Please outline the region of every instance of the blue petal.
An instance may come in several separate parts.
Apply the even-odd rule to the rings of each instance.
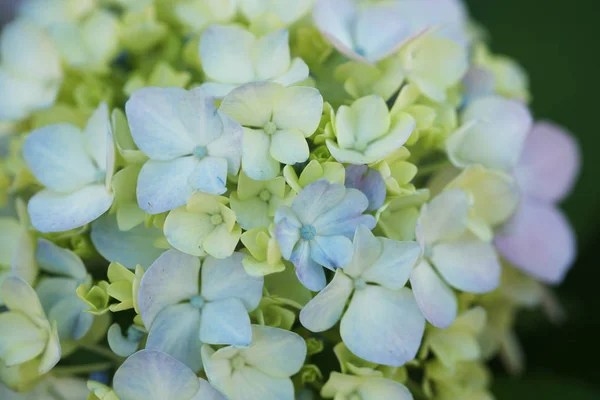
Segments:
[[[86,269],[81,259],[76,254],[69,250],[62,248],[47,240],[39,238],[37,242],[36,259],[38,264],[44,271],[77,279],[82,279],[86,277],[87,273]]]
[[[312,260],[311,255],[311,251],[309,242],[302,240],[296,245],[291,255],[290,260],[296,268],[296,273],[301,283],[311,291],[318,291],[324,288],[326,284],[325,274],[321,265]]]
[[[346,191],[343,185],[329,183],[327,180],[321,179],[306,186],[293,201],[292,206],[293,212],[304,225],[312,225],[318,217],[337,206],[343,200]],[[367,205],[365,204],[364,210]]]
[[[341,268],[349,264],[352,259],[353,249],[352,242],[347,238],[343,236],[317,236],[310,242],[311,254],[311,258],[316,262],[330,269]]]
[[[202,342],[215,345],[222,345],[247,346],[251,343],[252,335],[250,319],[247,311],[240,299],[232,298],[206,303],[202,309],[200,328],[200,338]]]
[[[345,178],[345,186],[348,188],[353,188],[359,190],[367,197],[369,204],[367,211],[373,211],[379,209],[384,203],[386,196],[386,188],[384,180],[380,173],[376,170],[369,168],[365,165],[350,165],[346,167]]]

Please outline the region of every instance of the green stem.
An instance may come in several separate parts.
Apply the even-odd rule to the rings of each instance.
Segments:
[[[276,300],[282,304],[296,309],[298,310],[302,310],[303,306],[300,304],[292,300],[286,299],[287,298],[276,297]]]
[[[88,344],[81,344],[78,346],[82,349],[87,350],[119,363],[119,364],[123,362],[124,358],[114,354],[111,350],[104,347],[98,345]]]
[[[88,364],[69,366],[58,366],[52,369],[52,373],[56,375],[66,375],[81,374],[85,374],[93,372],[106,370],[111,368],[115,366],[115,363],[111,362],[104,362],[100,363]]]

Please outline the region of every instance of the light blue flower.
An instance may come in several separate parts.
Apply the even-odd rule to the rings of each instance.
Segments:
[[[202,366],[200,350],[203,343],[245,346],[250,344],[252,336],[249,313],[257,307],[262,296],[263,278],[250,276],[246,273],[242,263],[245,254],[237,252],[225,259],[205,258],[202,265],[200,282],[200,260],[196,257],[174,250],[168,250],[153,263],[143,276],[138,294],[140,314],[146,328],[149,332],[146,348],[163,351],[183,362],[197,372]]]
[[[304,339],[296,333],[276,328],[258,325],[252,325],[252,344],[246,348],[238,348],[231,346],[215,350],[206,344],[202,348],[202,357],[209,382],[231,400],[294,400],[294,386],[290,377],[298,372],[304,363],[306,356],[307,348]]]
[[[292,262],[295,266],[298,277],[303,284],[312,291],[317,291],[325,287],[326,281],[322,266],[331,269],[343,267],[352,260],[352,238],[358,226],[364,225],[371,229],[375,226],[375,218],[370,215],[362,215],[368,206],[368,198],[357,189],[348,189],[340,184],[332,184],[325,180],[319,180],[305,187],[294,200],[291,207],[283,206],[278,209],[275,215],[275,234],[280,246],[283,258]]]
[[[56,322],[59,336],[63,340],[69,339],[76,340],[82,338],[91,327],[94,321],[94,315],[84,311],[89,307],[77,297],[76,289],[82,283],[92,282],[81,259],[71,251],[60,247],[45,239],[38,239],[36,255],[36,260],[41,270],[56,276],[42,278],[36,288],[37,294],[50,322]]]
[[[199,89],[189,91],[179,88],[164,88],[149,87],[136,91],[126,104],[126,112],[133,139],[140,150],[150,158],[141,169],[137,184],[137,197],[140,208],[150,214],[158,214],[185,205],[191,194],[197,190],[212,194],[223,194],[226,190],[227,174],[236,175],[240,167],[242,147],[242,129],[240,125],[217,110],[212,100]]]
[[[354,237],[354,249],[352,261],[343,269],[338,269],[335,276],[328,286],[307,304],[300,313],[300,321],[308,329],[314,332],[319,332],[327,330],[334,326],[341,317],[340,335],[343,341],[351,352],[367,361],[390,366],[401,366],[415,357],[420,345],[425,326],[425,319],[422,315],[411,291],[404,287],[409,278],[413,267],[420,255],[420,246],[415,242],[401,242],[374,236],[366,226],[359,226]],[[351,299],[348,309],[344,312],[346,302]]]
[[[128,358],[119,368],[116,372],[113,381],[114,391],[120,400],[163,400],[167,399],[188,400],[227,400],[221,395],[205,380],[197,377],[189,367],[167,354],[153,350],[141,350]]]
[[[347,188],[352,188],[360,190],[365,195],[369,201],[369,205],[366,211],[374,211],[380,208],[383,204],[386,198],[386,187],[385,182],[380,172],[365,165],[350,165],[345,168],[345,181],[344,183]]]
[[[27,207],[33,227],[42,232],[60,232],[80,227],[94,220],[106,212],[110,207],[114,198],[110,185],[114,170],[115,150],[112,135],[109,127],[108,106],[103,102],[91,116],[84,131],[73,125],[65,123],[51,125],[40,128],[30,133],[25,142],[23,149],[24,159],[36,179],[46,187],[31,198]]]

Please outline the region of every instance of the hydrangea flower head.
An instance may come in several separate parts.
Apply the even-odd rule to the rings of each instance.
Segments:
[[[281,206],[277,211],[275,217],[275,232],[283,257],[295,264],[297,276],[308,289],[315,291],[322,289],[326,283],[323,267],[331,269],[341,268],[348,264],[352,257],[352,244],[351,239],[359,226],[364,225],[371,229],[375,226],[375,219],[370,215],[362,215],[368,206],[368,198],[357,189],[346,189],[342,184],[332,184],[324,180],[319,180],[304,188],[294,200],[291,207]]]
[[[318,90],[307,87],[291,87],[287,88],[280,84],[271,82],[261,82],[248,84],[234,90],[224,98],[219,110],[223,112],[244,126],[244,139],[242,155],[242,169],[247,176],[256,180],[269,180],[275,178],[280,172],[280,163],[291,165],[307,161],[309,154],[309,148],[306,139],[312,135],[319,125],[323,108],[323,100]]]
[[[143,166],[137,181],[137,197],[140,208],[150,214],[156,214],[185,205],[193,192],[200,191],[212,194],[223,194],[226,190],[227,174],[236,175],[239,169],[242,144],[242,132],[239,124],[217,110],[211,99],[201,89],[187,90],[175,88],[145,88],[136,92],[125,105],[133,139],[142,152],[150,158]]]
[[[200,54],[203,64],[203,68],[209,82],[202,84],[202,88],[211,96],[223,97],[236,87],[250,82],[261,81],[272,81],[287,86],[303,81],[308,75],[308,66],[299,58],[291,59],[288,42],[289,32],[284,29],[277,30],[262,37],[258,38],[250,32],[242,28],[231,26],[213,25],[202,34],[200,41]]]
[[[71,124],[56,124],[37,129],[30,133],[25,142],[23,150],[25,161],[35,177],[46,188],[32,197],[28,204],[28,210],[33,226],[43,232],[60,232],[80,227],[95,220],[109,209],[114,198],[111,188],[111,181],[114,169],[115,157],[115,149],[109,125],[107,104],[103,103],[94,111],[83,131]]]

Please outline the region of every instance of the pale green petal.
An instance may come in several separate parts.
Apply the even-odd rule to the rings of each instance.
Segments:
[[[2,288],[2,294],[5,306],[10,310],[14,312],[20,312],[32,318],[34,322],[38,323],[46,320],[46,318],[37,294],[28,283],[21,278],[14,276],[10,276],[4,280]]]
[[[244,128],[244,137],[242,159],[242,170],[251,178],[257,180],[267,180],[275,178],[279,173],[280,169],[279,164],[270,154],[271,140],[269,136],[262,130],[257,130]]]
[[[232,374],[231,387],[232,394],[231,398],[238,400],[252,400],[256,399],[267,400],[294,400],[294,388],[291,379],[287,378],[277,378],[263,373],[253,368],[248,367],[244,367]]]
[[[291,62],[289,44],[288,45],[289,33],[286,29],[281,29],[264,36],[257,41],[253,56],[255,61],[256,80],[268,80],[280,76],[288,71]]]
[[[242,228],[247,230],[262,227],[267,227],[271,224],[272,219],[269,215],[268,209],[269,205],[258,197],[255,197],[244,200],[239,200],[235,193],[232,193],[230,197],[231,209],[236,213],[237,221]]]
[[[204,251],[213,257],[222,259],[232,255],[238,243],[241,236],[241,228],[237,225],[230,231],[224,223],[215,227],[215,229],[206,236],[202,244]]]
[[[292,165],[297,163],[301,163],[307,160],[309,155],[309,148],[305,138],[299,130],[280,130],[271,136],[270,154],[272,158],[284,164]]]
[[[309,75],[309,70],[307,65],[302,59],[298,58],[294,58],[291,63],[291,65],[287,72],[270,80],[273,82],[279,83],[287,87],[292,85],[303,81],[307,79]]]
[[[275,101],[279,99],[284,91],[283,85],[269,82],[254,82],[242,86],[229,93],[223,100],[219,108],[220,111],[225,113],[243,126],[255,128],[262,128],[272,118]]]
[[[204,240],[215,228],[210,219],[210,215],[206,214],[190,212],[185,209],[185,206],[171,211],[166,218],[164,226],[164,234],[171,245],[177,249],[191,255],[200,256],[204,255],[203,244]]]
[[[358,99],[352,104],[351,109],[354,114],[354,137],[356,141],[356,145],[367,145],[376,139],[381,137],[388,132],[391,123],[388,109],[384,100],[380,96],[372,95]]]
[[[107,137],[107,133],[110,129],[109,112],[107,104],[102,102],[89,119],[85,128],[84,133],[86,140],[86,150],[92,157],[98,168],[102,171],[107,171],[107,165],[108,148]]]
[[[376,378],[368,378],[365,382],[358,387],[357,392],[361,397],[362,400],[378,400],[383,399],[406,400],[413,400],[413,397],[409,390],[403,385],[397,382],[392,380],[374,377]]]
[[[465,231],[467,222],[469,207],[469,201],[466,193],[461,190],[451,190],[444,192],[437,196],[429,203],[423,206],[419,220],[417,231],[417,235],[418,239],[428,245],[444,239],[455,237]]]
[[[33,359],[42,353],[45,347],[48,336],[48,332],[35,325],[27,316],[17,312],[5,312],[0,315],[0,357],[7,366],[17,365]]]
[[[273,109],[273,121],[278,128],[284,130],[288,130],[292,129],[301,131],[306,138],[312,135],[317,128],[321,119],[321,115],[323,110],[323,98],[317,89],[308,87],[297,86],[287,88],[279,93]]]
[[[415,119],[407,113],[401,113],[394,123],[391,130],[384,136],[370,144],[366,149],[364,155],[370,159],[375,159],[378,161],[390,155],[404,145],[414,130],[416,125]]]

